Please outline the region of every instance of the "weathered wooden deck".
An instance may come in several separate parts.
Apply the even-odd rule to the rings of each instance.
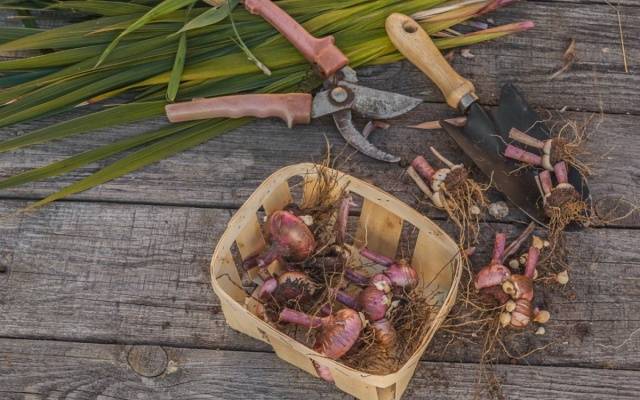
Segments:
[[[72,398],[77,399],[345,399],[349,396],[278,360],[266,345],[228,329],[209,283],[209,257],[230,216],[266,176],[284,165],[320,158],[326,135],[337,150],[344,145],[328,119],[309,126],[289,130],[277,121],[260,121],[150,167],[48,207],[36,213],[0,221],[0,399]],[[595,124],[589,145],[598,172],[591,180],[593,195],[603,208],[621,196],[637,202],[640,192],[640,139],[640,4],[635,0],[620,1],[630,73],[624,73],[617,16],[605,1],[523,1],[493,15],[497,23],[527,18],[537,21],[536,30],[472,48],[475,59],[455,58],[455,68],[475,82],[484,104],[494,105],[502,83],[513,81],[525,91],[532,105],[550,110],[567,109],[566,115],[579,121],[594,116],[602,122]],[[506,358],[498,369],[508,399],[638,399],[640,390],[640,218],[638,213],[609,227],[568,234],[573,269],[571,289],[547,298],[553,316],[544,339],[555,343],[548,349],[514,365]],[[460,154],[443,132],[428,133],[402,128],[406,124],[452,115],[433,86],[407,62],[360,71],[364,84],[426,98],[428,102],[396,121],[392,130],[377,134],[377,144],[397,154],[425,153],[435,142],[448,155],[461,160]],[[427,353],[405,397],[409,399],[460,399],[473,397],[477,350],[447,351],[444,363]],[[1,178],[164,123],[161,119],[0,155]],[[414,205],[417,193],[399,169],[354,155],[343,169],[369,180]],[[58,178],[0,193],[0,216],[17,210],[31,201],[96,170],[100,164]],[[571,70],[551,82],[547,77],[562,65],[562,54],[572,37],[576,39],[578,60]],[[57,117],[1,130],[1,140],[57,121]],[[522,216],[514,212],[510,223],[487,223],[484,228],[485,241],[497,230],[515,231]],[[434,341],[432,349],[442,348],[444,340]],[[432,217],[442,219],[442,214],[430,211]]]

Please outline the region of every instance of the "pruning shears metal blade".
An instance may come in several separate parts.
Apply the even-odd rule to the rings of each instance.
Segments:
[[[331,93],[335,88],[328,90],[321,91],[314,96],[312,110],[312,118],[335,113],[342,110],[349,109],[364,117],[374,119],[390,119],[406,113],[422,103],[421,99],[416,98],[396,93],[374,89],[342,81],[337,86],[346,89],[347,99],[343,102],[338,102],[333,99]]]
[[[532,219],[542,225],[546,225],[547,218],[541,208],[537,206],[540,199],[540,194],[533,174],[530,169],[516,170],[513,165],[501,155],[505,145],[502,139],[497,134],[496,128],[492,120],[482,107],[477,104],[472,104],[468,110],[468,121],[466,126],[462,128],[457,127],[444,121],[439,122],[443,128],[456,142],[464,152],[477,166],[507,198]]]

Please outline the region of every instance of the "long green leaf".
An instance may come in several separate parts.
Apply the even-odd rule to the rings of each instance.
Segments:
[[[148,132],[129,138],[123,139],[96,149],[88,151],[48,165],[43,167],[37,168],[21,173],[0,181],[0,189],[3,189],[24,184],[29,182],[41,180],[69,172],[86,165],[109,157],[142,145],[176,133],[189,128],[191,125],[172,125],[156,131]],[[191,126],[196,124],[192,122]]]
[[[102,27],[111,25],[118,22],[130,21],[132,17],[126,16],[118,16],[116,17],[106,17],[74,24],[40,32],[5,43],[0,46],[0,52],[5,52],[27,50],[33,50],[57,48],[78,47],[90,45],[104,42],[106,37],[113,37],[114,34],[109,33],[101,35],[86,36],[91,32]]]
[[[5,107],[0,110],[0,126],[4,126],[26,120],[50,111],[61,109],[68,106],[75,106],[81,103],[92,93],[98,94],[112,89],[115,87],[137,81],[140,77],[152,75],[156,71],[166,69],[161,65],[143,65],[126,70],[116,74],[110,75],[108,70],[102,72],[107,76],[97,81],[91,80],[92,76],[81,77],[82,81],[86,80],[87,84],[67,93],[52,98],[46,101],[41,102],[25,98],[25,100],[38,103],[28,108],[20,107],[23,103],[18,101]]]
[[[12,71],[52,67],[69,65],[86,59],[96,53],[100,52],[104,47],[104,45],[95,45],[62,50],[25,58],[20,58],[0,61],[0,71]]]
[[[197,16],[190,21],[180,30],[176,33],[181,33],[215,24],[226,18],[232,10],[236,7],[239,2],[238,0],[228,0],[228,2],[224,5],[206,10],[205,12]]]
[[[95,130],[115,125],[129,123],[146,119],[154,116],[161,115],[164,111],[165,101],[153,101],[119,105],[105,110],[93,113],[39,129],[6,141],[0,143],[0,152],[5,152],[30,145],[63,138],[88,131]]]
[[[200,121],[190,128],[179,133],[165,138],[121,159],[93,174],[27,207],[28,210],[40,207],[54,201],[91,188],[121,176],[155,162],[203,143],[230,130],[234,129],[249,122],[250,118],[241,118],[239,119],[217,119]],[[266,87],[262,92],[278,92],[284,90],[290,90],[306,78],[304,72],[290,75]]]
[[[126,174],[130,172],[204,142],[227,131],[245,124],[250,120],[246,119],[231,120],[209,120],[201,121],[195,125],[176,134],[162,139],[115,162],[95,173],[47,197],[28,206],[27,210],[37,208],[59,199],[81,192]]]
[[[43,32],[43,29],[38,29],[22,27],[14,27],[4,26],[0,28],[0,43],[3,43],[15,40],[21,38],[29,36],[34,34]]]
[[[185,33],[181,33],[175,58],[174,64],[169,81],[167,88],[166,97],[168,101],[173,102],[176,97],[181,80],[185,62],[187,49],[187,37]]]
[[[129,25],[126,29],[115,38],[104,51],[98,60],[95,66],[99,66],[109,55],[123,38],[127,34],[131,33],[145,25],[154,19],[184,7],[192,3],[197,0],[164,0],[133,23]]]
[[[150,8],[146,6],[129,2],[91,0],[87,0],[85,1],[64,1],[53,4],[50,8],[59,9],[64,9],[73,10],[79,12],[109,16],[125,15],[148,12]]]
[[[112,126],[133,122],[164,114],[165,101],[158,96],[155,100],[131,103],[114,106],[103,110],[45,127],[15,138],[0,143],[0,152],[4,152],[34,144],[41,143]],[[297,74],[305,74],[306,68],[290,68],[276,71],[270,78],[263,75],[240,76],[213,82],[207,82],[185,89],[184,95],[189,97],[218,96],[256,90],[272,84],[285,77]]]
[[[57,69],[45,69],[41,70],[19,73],[13,73],[6,75],[0,76],[0,88],[4,88],[9,87],[23,83],[28,82],[32,80],[52,73],[53,72],[57,71]]]

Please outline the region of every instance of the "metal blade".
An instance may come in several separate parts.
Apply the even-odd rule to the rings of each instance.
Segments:
[[[343,138],[352,146],[360,152],[372,158],[382,161],[393,163],[400,161],[400,157],[394,156],[379,149],[369,142],[353,125],[350,110],[344,110],[333,113],[334,121]]]
[[[331,90],[327,90],[317,93],[313,100],[312,113],[312,118],[334,113],[341,110],[350,109],[367,118],[376,119],[389,119],[404,114],[423,102],[421,99],[411,97],[399,94],[365,87],[343,81],[341,81],[338,86],[348,89],[350,96],[347,101],[339,103],[331,100]]]
[[[515,172],[516,167],[501,155],[505,145],[497,133],[494,124],[490,117],[478,104],[474,103],[468,108],[468,121],[466,126],[462,129],[443,121],[441,123],[442,127],[456,142],[461,148],[474,162],[482,172],[490,178],[498,190],[507,196],[507,198],[537,223],[544,225],[547,218],[538,204],[541,197],[536,184],[533,173],[528,169]]]
[[[351,89],[354,94],[354,103],[352,109],[362,116],[373,119],[389,119],[406,113],[422,103],[422,99],[420,99],[391,92],[373,89],[353,84],[343,83],[343,85]]]
[[[499,135],[508,143],[512,141],[508,136],[510,130],[514,127],[540,140],[547,140],[551,135],[544,123],[544,119],[539,116],[529,105],[521,92],[514,84],[506,84],[502,88],[499,107],[492,113]],[[586,179],[574,168],[570,168],[568,178],[569,181],[581,195],[583,200],[590,205],[592,200]],[[571,228],[577,228],[579,225],[572,225]],[[521,144],[516,144],[520,147],[525,147]],[[538,153],[536,149],[529,150]]]

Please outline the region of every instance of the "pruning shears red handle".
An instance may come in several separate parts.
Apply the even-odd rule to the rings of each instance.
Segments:
[[[172,104],[166,106],[166,115],[171,122],[179,122],[215,118],[229,118],[252,117],[262,118],[275,117],[284,120],[289,128],[297,124],[309,124],[311,120],[312,96],[306,93],[289,93],[287,94],[253,94],[226,96],[211,98],[192,99],[192,101]]]
[[[290,128],[295,124],[307,124],[313,118],[329,115],[333,117],[336,127],[347,142],[360,152],[372,158],[387,162],[399,162],[400,158],[379,149],[368,141],[367,136],[354,127],[352,120],[352,111],[370,119],[389,119],[405,113],[421,103],[420,99],[389,92],[372,89],[357,85],[357,73],[348,66],[349,60],[336,46],[333,36],[316,38],[283,10],[270,0],[245,0],[244,4],[247,10],[264,18],[286,37],[304,56],[324,79],[324,89],[313,96],[301,93],[277,94],[255,94],[228,96],[206,99],[195,99],[189,102],[170,104],[165,107],[167,116],[171,122],[177,122],[220,117],[235,118],[252,116],[261,118],[277,117],[285,121]]]
[[[317,38],[313,36],[308,32],[302,26],[283,10],[270,0],[244,0],[244,6],[249,12],[260,16],[270,23],[273,26],[314,66],[322,77],[326,78],[334,74],[349,63],[348,59],[335,44],[335,40],[333,36],[328,36],[321,38]]]

